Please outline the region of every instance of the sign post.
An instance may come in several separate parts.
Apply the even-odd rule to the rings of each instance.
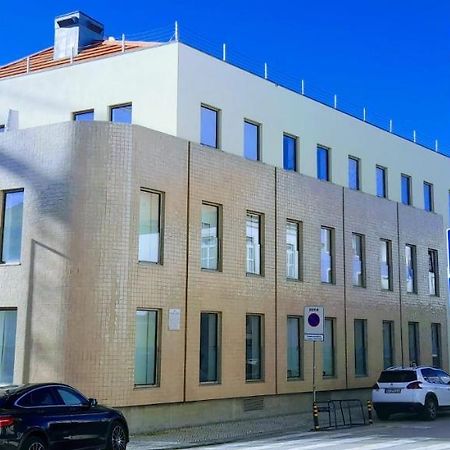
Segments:
[[[307,306],[304,310],[304,341],[313,341],[313,402],[316,403],[316,352],[315,346],[316,342],[323,342],[324,338],[324,308],[321,306]]]

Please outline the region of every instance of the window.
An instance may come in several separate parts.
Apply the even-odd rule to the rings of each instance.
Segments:
[[[377,196],[383,198],[387,198],[387,171],[386,167],[376,166],[376,192]]]
[[[1,124],[0,125],[0,133],[5,132],[6,130],[6,129],[5,125]]]
[[[298,222],[290,221],[288,220],[286,224],[286,275],[288,279],[300,280],[300,254],[299,250],[300,236],[300,225]]]
[[[429,269],[429,295],[435,296],[439,296],[439,286],[438,263],[438,254],[437,250],[428,249]]]
[[[321,227],[321,281],[324,283],[334,283],[334,276],[333,269],[334,261],[333,248],[334,244],[333,239],[333,229],[325,227]]]
[[[15,359],[16,337],[17,310],[4,310],[0,310],[0,385],[7,385],[13,383],[14,367]]]
[[[214,148],[219,148],[218,139],[218,121],[219,111],[216,109],[205,105],[201,105],[201,130],[200,143],[203,145]]]
[[[219,382],[219,314],[215,313],[201,313],[200,328],[200,382]]]
[[[246,381],[261,380],[263,376],[262,371],[262,316],[258,315],[246,315]]]
[[[365,283],[365,273],[364,254],[364,238],[361,234],[352,233],[352,247],[353,259],[352,272],[353,286],[364,287]]]
[[[380,239],[380,270],[381,288],[385,290],[392,290],[392,263],[391,265],[392,257],[392,245],[391,241]]]
[[[88,405],[87,399],[77,392],[67,387],[57,387],[56,390],[65,405],[70,406],[77,406]]]
[[[298,316],[288,316],[287,321],[287,379],[300,378],[301,376],[301,326],[302,318]]]
[[[367,376],[367,320],[363,319],[354,319],[354,335],[355,357],[355,376]]]
[[[332,377],[336,375],[335,370],[335,318],[325,318],[324,327],[323,357],[323,377]]]
[[[156,310],[138,310],[136,313],[136,326],[135,359],[135,372],[134,377],[135,381],[135,385],[157,385],[157,372],[158,348],[159,344],[158,339],[158,330],[159,312]]]
[[[394,321],[383,321],[383,364],[383,368],[385,369],[394,365]]]
[[[262,215],[255,213],[247,212],[246,227],[246,237],[247,259],[246,270],[248,274],[262,275],[261,265],[262,267],[262,248],[261,237]]]
[[[411,366],[416,365],[420,365],[420,358],[419,323],[417,322],[409,322],[408,325],[409,349],[409,365]]]
[[[244,122],[244,155],[246,159],[258,161],[260,160],[260,125],[246,120]]]
[[[93,110],[88,110],[84,111],[76,112],[73,113],[73,120],[77,122],[80,121],[93,121],[94,119],[94,110],[92,109]]]
[[[353,157],[349,157],[348,160],[348,187],[353,190],[360,190],[360,160],[357,158]]]
[[[29,408],[32,407],[36,407],[57,406],[62,404],[62,400],[57,393],[55,387],[45,387],[41,388],[38,388],[26,394],[18,400],[17,404],[20,406]]]
[[[219,206],[210,204],[203,203],[201,213],[201,268],[211,270],[219,270],[219,259],[220,255],[219,248]]]
[[[432,351],[432,366],[436,368],[441,368],[441,327],[440,323],[432,323],[431,326]]]
[[[405,259],[406,281],[407,293],[417,293],[416,267],[416,247],[413,245],[405,244]]]
[[[3,193],[2,232],[1,263],[19,263],[21,259],[22,227],[23,219],[23,214],[24,190],[17,190],[15,191],[7,191]]]
[[[424,182],[423,186],[424,194],[424,209],[427,211],[431,212],[434,210],[433,187],[432,183]]]
[[[329,149],[318,145],[317,150],[317,178],[326,181],[330,181],[329,160]]]
[[[283,134],[283,168],[286,170],[297,171],[297,139],[292,136],[287,134]]]
[[[128,104],[119,105],[110,107],[110,121],[116,123],[123,123],[132,124],[132,104],[130,103]]]
[[[407,175],[403,174],[401,176],[401,199],[402,203],[406,205],[410,205],[412,204],[411,197],[411,177]]]
[[[139,231],[139,261],[144,262],[161,263],[161,227],[161,212],[162,194],[153,191],[141,190],[140,193]]]

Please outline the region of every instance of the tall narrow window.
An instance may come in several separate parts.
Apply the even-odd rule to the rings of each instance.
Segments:
[[[367,320],[363,319],[354,319],[354,337],[355,359],[355,376],[367,376]]]
[[[401,176],[401,197],[402,203],[406,205],[410,205],[412,204],[411,197],[411,177],[407,175],[403,174]]]
[[[383,368],[393,367],[394,363],[394,321],[383,321]]]
[[[219,270],[219,212],[219,206],[207,204],[202,204],[201,217],[201,265],[202,269]]]
[[[424,209],[427,211],[431,212],[434,210],[433,193],[433,187],[432,183],[424,182],[423,186],[424,196]]]
[[[88,110],[84,111],[76,112],[73,113],[73,120],[77,122],[82,121],[93,121],[94,119],[94,110],[92,109],[93,110]]]
[[[321,180],[330,181],[329,158],[329,149],[318,145],[317,150],[317,178]]]
[[[261,267],[262,255],[261,235],[262,217],[260,214],[247,212],[246,227],[246,236],[247,258],[246,270],[248,274],[254,274],[261,275],[262,273]]]
[[[299,250],[300,234],[300,227],[299,222],[287,221],[286,226],[286,270],[287,278],[296,280],[300,279],[300,254]]]
[[[432,353],[432,366],[436,368],[441,368],[441,323],[432,323],[431,326]]]
[[[16,191],[9,191],[3,192],[2,242],[1,261],[3,263],[16,263],[20,262],[21,258],[22,228],[23,218],[23,214],[24,190],[18,190]]]
[[[391,242],[387,240],[381,239],[380,242],[380,268],[381,288],[385,290],[392,290],[392,263],[391,265],[392,257],[392,246]]]
[[[205,105],[201,105],[201,130],[200,143],[203,145],[214,148],[218,148],[218,132],[219,128],[218,121],[219,111],[216,109]]]
[[[2,133],[6,131],[6,129],[5,125],[1,124],[0,125],[0,133]]]
[[[262,316],[258,315],[247,315],[246,318],[246,381],[261,380],[263,375],[262,370]]]
[[[110,107],[110,118],[111,122],[119,123],[123,123],[132,124],[132,104],[130,103],[128,104],[119,105]]]
[[[158,310],[138,310],[136,313],[136,330],[135,353],[135,385],[153,385],[157,384],[157,374],[158,342]]]
[[[150,191],[140,190],[140,197],[139,231],[139,261],[146,262],[161,263],[161,202],[162,194]]]
[[[387,179],[386,175],[387,169],[384,167],[380,166],[376,166],[376,192],[377,196],[383,198],[387,198]]]
[[[16,336],[17,310],[0,310],[0,385],[8,385],[13,383],[14,369],[15,358]]]
[[[332,377],[336,375],[335,368],[335,319],[331,318],[325,318],[324,327],[323,357],[323,377]]]
[[[438,263],[438,254],[437,250],[428,249],[429,271],[429,294],[433,296],[439,296],[439,286]]]
[[[360,160],[357,158],[353,157],[349,157],[348,160],[348,187],[353,190],[360,190]]]
[[[406,285],[408,293],[417,293],[416,267],[416,246],[407,244],[405,246],[405,255]]]
[[[219,314],[215,313],[201,313],[200,328],[200,382],[219,382],[219,358],[218,354],[219,350]]]
[[[301,317],[297,316],[288,316],[287,321],[287,379],[298,378],[301,376],[301,332],[300,328],[301,324]]]
[[[251,121],[245,120],[244,123],[244,155],[246,159],[253,160],[257,161],[260,160],[260,125]]]
[[[408,329],[409,351],[409,365],[420,365],[420,352],[419,329],[419,322],[408,322]]]
[[[364,274],[365,270],[364,263],[364,238],[361,234],[352,233],[352,246],[353,260],[352,271],[353,285],[359,287],[364,287],[365,283],[365,279]]]
[[[286,170],[297,171],[297,139],[292,136],[287,134],[283,134],[283,168]]]
[[[321,227],[321,281],[324,283],[334,283],[334,261],[333,248],[334,244],[333,239],[333,229],[325,227]]]

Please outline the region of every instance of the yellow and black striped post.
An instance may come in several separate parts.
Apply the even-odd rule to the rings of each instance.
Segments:
[[[316,402],[314,402],[313,405],[313,415],[314,431],[319,431],[320,427],[319,426],[319,409]]]
[[[373,410],[372,402],[369,400],[367,401],[368,417],[368,421],[369,425],[373,424],[372,410]]]

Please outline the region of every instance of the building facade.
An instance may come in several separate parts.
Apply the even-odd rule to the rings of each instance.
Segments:
[[[316,385],[322,395],[371,386],[384,366],[426,364],[448,368],[447,304],[449,296],[445,231],[448,227],[449,159],[217,60],[177,42],[165,45],[99,42],[65,59],[51,57],[49,50],[0,69],[0,123],[6,126],[0,136],[0,174],[2,241],[0,273],[0,316],[3,328],[1,382],[65,381],[110,405],[124,408],[134,431],[193,422],[308,408],[312,386],[312,343],[303,341],[303,307],[317,304],[325,307],[325,342],[317,345]]]

